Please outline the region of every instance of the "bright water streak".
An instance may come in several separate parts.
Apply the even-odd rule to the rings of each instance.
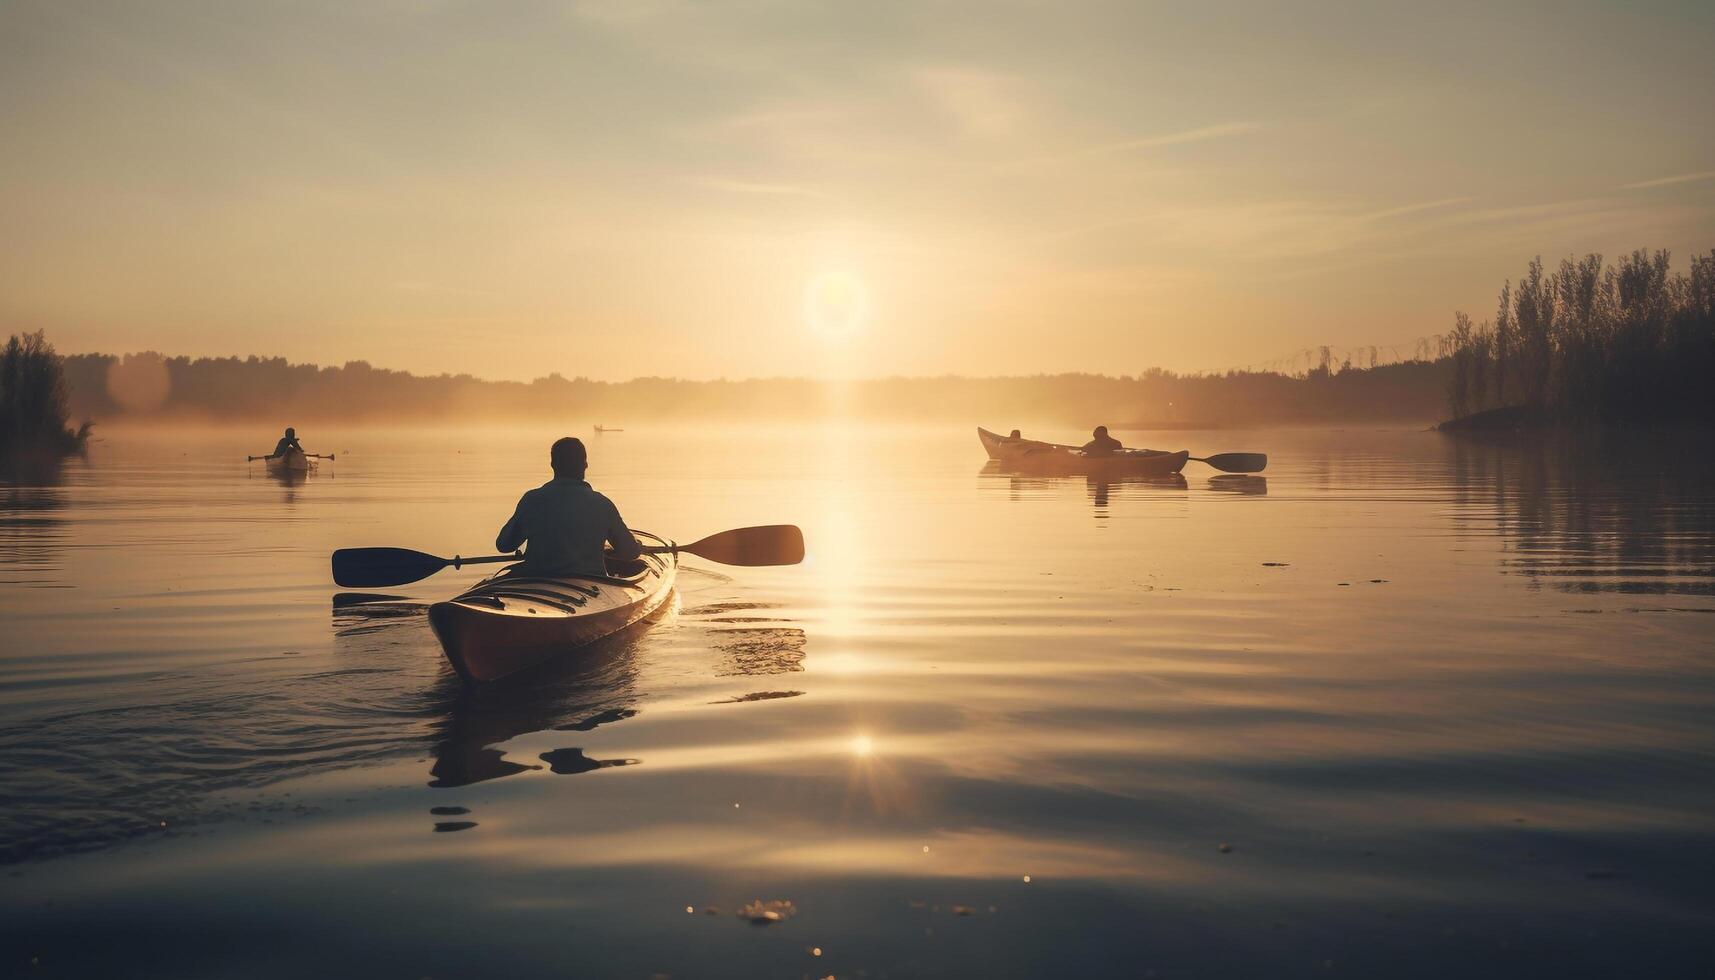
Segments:
[[[1163,975],[1670,975],[1706,972],[1715,878],[1715,472],[1683,440],[1524,449],[1401,431],[1177,433],[1133,438],[1169,448],[1271,452],[1265,479],[1218,477],[1192,463],[1183,482],[1107,484],[991,473],[968,432],[630,430],[589,439],[593,479],[637,526],[684,540],[731,526],[792,521],[805,528],[810,558],[792,569],[723,569],[690,559],[675,606],[656,623],[523,682],[465,694],[441,658],[422,611],[483,571],[447,572],[377,601],[335,606],[326,557],[336,547],[386,543],[450,555],[485,553],[519,491],[544,479],[548,432],[315,432],[305,443],[340,456],[302,482],[284,482],[241,460],[269,439],[119,430],[56,477],[0,486],[0,832],[4,965],[60,973],[746,976],[1109,973]],[[752,899],[792,901],[795,916],[761,928],[734,915]]]

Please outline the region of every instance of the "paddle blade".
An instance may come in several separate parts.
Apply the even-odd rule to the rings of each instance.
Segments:
[[[740,528],[715,534],[688,545],[679,545],[677,550],[724,564],[743,566],[793,565],[801,562],[805,552],[802,531],[795,525],[771,525]]]
[[[335,583],[346,588],[371,588],[401,585],[414,582],[433,574],[450,564],[449,560],[425,553],[400,548],[379,547],[343,549],[336,550],[332,556],[332,572]]]
[[[1254,473],[1261,472],[1267,467],[1267,455],[1260,453],[1224,453],[1201,459],[1207,464],[1217,469],[1233,473]]]

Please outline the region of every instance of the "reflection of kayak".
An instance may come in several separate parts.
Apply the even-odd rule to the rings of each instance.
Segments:
[[[1030,440],[1012,440],[979,427],[976,432],[990,458],[1021,471],[1049,474],[1074,474],[1155,476],[1179,473],[1189,457],[1188,451],[1169,452],[1140,449],[1123,449],[1107,456],[1092,456],[1075,447]]]
[[[639,622],[657,610],[671,593],[677,569],[674,554],[646,554],[633,562],[609,561],[610,576],[537,576],[519,572],[515,565],[450,600],[431,605],[429,621],[454,669],[468,682],[491,681],[569,653]],[[658,537],[636,532],[646,543],[667,543]]]
[[[307,472],[314,464],[302,450],[290,449],[285,453],[279,456],[266,459],[266,465],[269,472],[277,473],[298,472]]]

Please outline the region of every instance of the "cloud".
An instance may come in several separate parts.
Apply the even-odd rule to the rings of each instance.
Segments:
[[[1002,169],[1025,168],[1047,164],[1054,164],[1138,150],[1196,143],[1252,133],[1266,128],[1263,124],[1250,121],[1231,121],[1156,136],[1137,137],[1075,149],[1069,151],[1017,160],[1002,165]]]
[[[1060,241],[1087,236],[1117,233],[1117,241],[1146,241],[1174,249],[1191,249],[1263,259],[1329,255],[1358,248],[1373,248],[1417,234],[1430,224],[1448,220],[1447,216],[1429,216],[1425,212],[1442,211],[1472,199],[1457,197],[1361,211],[1346,201],[1295,198],[1249,201],[1214,200],[1198,203],[1169,205],[1055,231],[1041,237],[1046,241]],[[1404,222],[1391,219],[1417,216],[1419,220]]]
[[[1086,152],[1107,153],[1199,142],[1255,132],[1265,128],[1262,124],[1248,121],[1236,121],[1207,126],[1163,135],[1130,139],[1091,149]]]
[[[1015,81],[994,73],[952,68],[927,68],[914,72],[916,85],[968,135],[994,137],[1007,135],[1016,130],[1026,114]]]
[[[1622,189],[1647,189],[1705,180],[1715,179],[1715,171],[1705,171],[1658,178],[1639,182],[1622,185]]]
[[[655,23],[672,16],[686,13],[686,5],[670,0],[581,0],[571,8],[572,15],[580,19],[608,26],[624,26]]]
[[[704,188],[731,193],[747,195],[791,196],[824,199],[829,195],[819,190],[799,185],[748,181],[712,176],[685,177],[686,182]]]
[[[1389,218],[1444,208],[1473,201],[1472,197],[1451,197],[1381,210],[1362,216],[1366,220],[1381,220]]]

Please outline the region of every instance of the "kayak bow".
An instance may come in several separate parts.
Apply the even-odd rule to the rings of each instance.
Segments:
[[[639,622],[657,611],[672,593],[678,560],[671,549],[629,561],[608,560],[609,575],[539,576],[519,571],[521,566],[513,565],[452,599],[431,605],[429,620],[451,666],[469,683],[492,681],[576,651]],[[636,532],[639,538],[671,545],[657,536]]]

